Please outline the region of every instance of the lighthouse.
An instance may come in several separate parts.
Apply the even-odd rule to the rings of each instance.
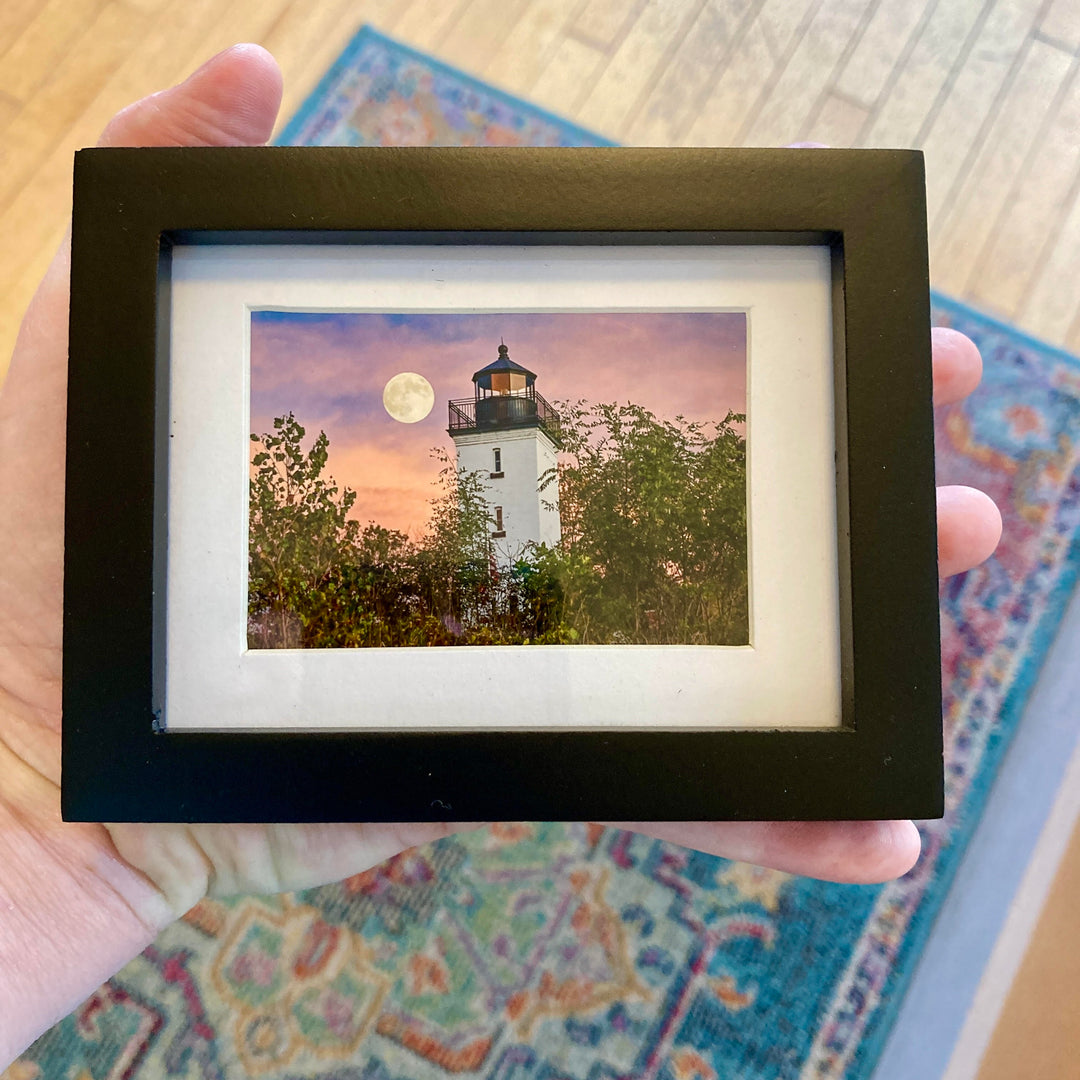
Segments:
[[[474,397],[449,401],[449,433],[455,443],[458,469],[478,474],[484,483],[491,516],[492,541],[499,563],[513,562],[530,543],[557,544],[561,536],[556,456],[559,443],[560,418],[556,410],[536,391],[536,374],[511,359],[505,342],[500,344],[496,360],[472,374]]]

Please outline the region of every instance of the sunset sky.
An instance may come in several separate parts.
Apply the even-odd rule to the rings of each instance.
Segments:
[[[496,359],[500,338],[505,339],[511,359],[537,374],[536,390],[551,403],[582,398],[595,402],[634,401],[664,419],[680,415],[699,421],[722,420],[729,410],[746,412],[746,321],[743,313],[321,314],[262,311],[251,314],[251,431],[259,433],[271,430],[273,418],[292,411],[307,431],[307,445],[323,429],[330,439],[328,470],[338,482],[359,492],[352,516],[420,536],[424,532],[438,468],[429,451],[438,445],[454,451],[447,429],[447,400],[473,397],[472,373]],[[437,401],[426,419],[410,425],[390,418],[381,399],[386,381],[401,372],[421,373],[433,386]]]

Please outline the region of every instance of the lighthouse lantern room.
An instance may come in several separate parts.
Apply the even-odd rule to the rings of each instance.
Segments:
[[[536,374],[511,359],[505,342],[500,344],[497,359],[473,374],[474,397],[449,402],[449,432],[455,444],[459,469],[479,473],[485,485],[492,518],[492,539],[501,563],[516,560],[530,543],[557,544],[560,538],[559,498],[556,466],[560,421],[557,411],[535,390]]]

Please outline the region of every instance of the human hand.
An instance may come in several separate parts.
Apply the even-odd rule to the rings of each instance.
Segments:
[[[26,315],[0,400],[0,857],[0,1066],[152,941],[157,932],[205,895],[297,889],[356,873],[404,849],[467,826],[453,824],[268,826],[63,824],[59,817],[64,451],[69,257],[65,245],[48,271]],[[271,56],[254,46],[240,46],[213,59],[182,85],[138,102],[115,117],[102,136],[102,145],[230,145],[263,143],[271,132],[280,100],[280,74]],[[838,823],[834,824],[636,823],[631,827],[687,845],[800,873],[846,880],[879,880],[905,871],[918,854],[918,837],[911,823]],[[953,573],[982,561],[995,546],[1001,522],[988,498],[967,489],[943,489],[939,497],[942,572]],[[980,364],[973,345],[961,336],[946,330],[935,335],[935,374],[941,400],[956,400],[977,384]]]
[[[901,876],[913,866],[919,855],[922,842],[912,821],[855,821],[847,822],[652,822],[610,823],[713,854],[808,876],[843,882],[880,882]],[[937,489],[939,575],[946,577],[971,569],[993,554],[1001,535],[1001,515],[991,499],[981,491],[961,486],[945,486]],[[978,348],[964,335],[947,327],[932,329],[934,401],[936,407],[961,401],[977,387],[983,370]]]
[[[50,267],[26,314],[0,397],[0,868],[0,1067],[154,939],[156,933],[208,893],[276,892],[338,879],[378,863],[408,847],[444,836],[456,826],[446,823],[389,825],[204,826],[63,824],[59,817],[64,476],[69,251],[66,243]],[[140,101],[114,117],[101,137],[101,145],[227,145],[264,143],[271,133],[281,98],[281,77],[273,58],[256,46],[241,46],[217,56],[180,86]]]

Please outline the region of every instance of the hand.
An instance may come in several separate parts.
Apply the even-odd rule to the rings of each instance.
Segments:
[[[854,822],[611,823],[713,854],[809,876],[844,882],[878,882],[901,876],[915,864],[920,852],[920,836],[911,821]],[[969,569],[990,557],[1001,536],[1001,518],[998,509],[986,494],[968,487],[952,486],[937,488],[939,573],[943,578]],[[960,401],[977,387],[983,370],[977,347],[964,335],[947,327],[932,329],[934,405],[944,405]]]
[[[448,834],[451,824],[232,827],[63,824],[59,819],[64,443],[69,254],[65,245],[46,274],[22,324],[7,381],[0,392],[0,869],[0,1072],[8,1060],[153,940],[158,932],[209,892],[276,892],[334,880],[376,864],[406,848]],[[272,131],[281,96],[281,77],[273,58],[255,46],[241,46],[216,57],[181,86],[143,100],[117,115],[102,134],[101,145],[216,145],[264,143]]]
[[[64,442],[69,257],[66,243],[47,273],[25,316],[0,401],[0,868],[0,1067],[152,941],[160,930],[207,894],[292,890],[346,877],[407,848],[468,826],[459,824],[259,826],[63,824],[59,818]],[[103,133],[101,145],[259,145],[270,136],[280,101],[281,75],[269,54],[255,46],[239,46],[214,58],[179,87],[148,97],[116,115]],[[906,871],[918,854],[918,837],[911,823],[737,824],[664,823],[630,827],[714,853],[837,880],[879,880]],[[946,574],[970,567],[988,556],[997,542],[1001,522],[990,500],[976,491],[953,488],[939,493],[942,565]],[[957,400],[977,384],[981,364],[972,343],[948,330],[935,335],[935,374],[941,400]]]

